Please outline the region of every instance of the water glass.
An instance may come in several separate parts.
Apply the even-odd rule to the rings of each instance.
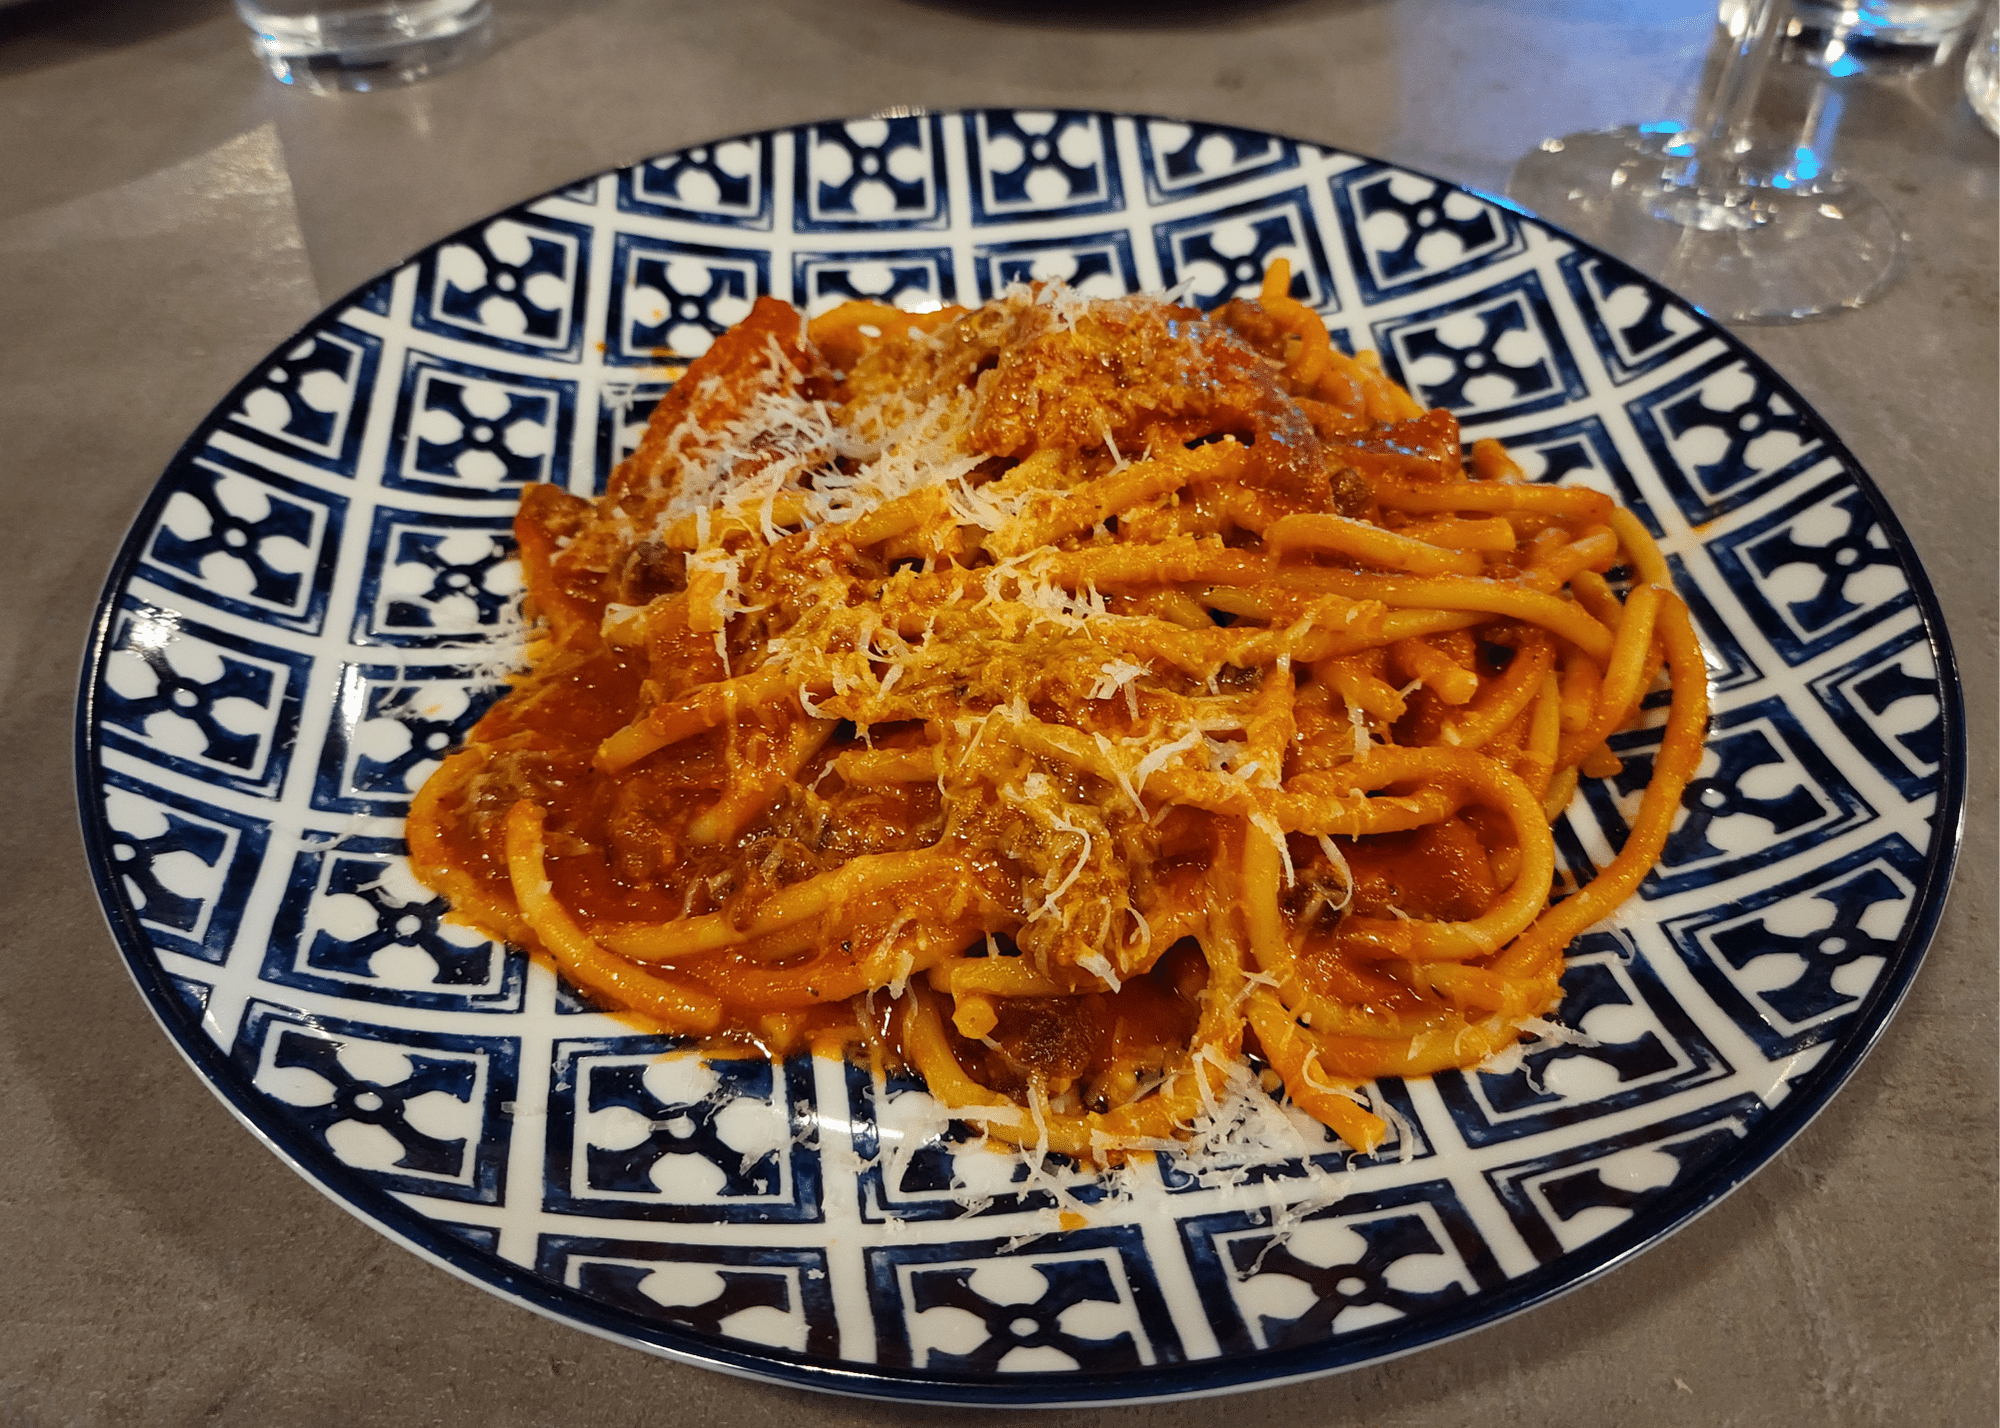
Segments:
[[[1956,39],[1977,15],[1983,0],[1792,0],[1794,19],[1791,35],[1793,45],[1836,76],[1858,73],[1909,72],[1944,63]]]
[[[1985,19],[1973,38],[1967,57],[1964,80],[1965,92],[1973,110],[1990,130],[2000,133],[2000,2],[1989,6]]]
[[[368,90],[410,83],[459,64],[483,51],[492,29],[490,0],[233,0],[238,13],[251,31],[251,45],[279,80],[321,93],[343,90]]]

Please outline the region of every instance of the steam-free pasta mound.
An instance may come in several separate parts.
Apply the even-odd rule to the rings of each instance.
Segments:
[[[1565,944],[1627,897],[1657,857],[1706,728],[1704,664],[1662,558],[1638,520],[1598,492],[1531,483],[1491,440],[1462,451],[1456,424],[1336,347],[1275,264],[1260,297],[1203,314],[1151,296],[1091,301],[1056,284],[1016,288],[988,306],[915,315],[854,303],[812,321],[769,298],[687,369],[595,503],[545,484],[527,490],[516,521],[532,633],[522,674],[416,798],[408,834],[417,872],[478,927],[542,953],[593,1000],[694,1038],[777,1054],[837,1045],[921,1072],[936,1100],[1000,1140],[1102,1162],[1188,1138],[1248,1071],[1361,1150],[1384,1138],[1365,1083],[1475,1064],[1510,1046],[1557,1003]],[[1551,823],[1585,775],[1615,771],[1605,738],[1634,718],[1665,667],[1673,690],[1661,748],[1626,846],[1594,880],[1556,901]]]

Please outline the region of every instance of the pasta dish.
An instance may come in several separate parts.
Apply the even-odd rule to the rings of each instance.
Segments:
[[[1334,344],[1279,262],[1261,292],[1204,314],[1153,296],[1092,301],[1058,284],[1019,285],[988,306],[917,315],[852,303],[811,321],[769,297],[687,368],[596,502],[545,484],[527,489],[515,522],[532,631],[523,672],[415,798],[407,831],[416,872],[478,927],[542,954],[592,1000],[693,1038],[770,1053],[841,1045],[921,1073],[935,1099],[997,1140],[1099,1163],[1182,1140],[1244,1068],[1361,1150],[1385,1137],[1365,1083],[1477,1064],[1536,1028],[1558,1000],[1565,945],[1628,896],[1655,861],[1700,755],[1707,714],[1704,662],[1664,561],[1639,519],[1596,490],[1534,484],[1493,440],[1462,449],[1456,424]],[[1663,673],[1671,692],[1660,749],[1625,846],[1592,880],[1556,900],[1552,823],[1582,777],[1617,771],[1606,737],[1635,719]]]

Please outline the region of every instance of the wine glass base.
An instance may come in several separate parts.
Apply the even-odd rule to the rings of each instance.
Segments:
[[[1673,136],[1629,127],[1552,139],[1517,163],[1505,187],[1509,197],[1545,219],[1650,275],[1720,320],[1742,322],[1798,320],[1859,306],[1882,292],[1899,272],[1902,241],[1895,215],[1861,185],[1838,179],[1793,188],[1763,182],[1720,189],[1679,186],[1673,178],[1685,163],[1666,151]]]

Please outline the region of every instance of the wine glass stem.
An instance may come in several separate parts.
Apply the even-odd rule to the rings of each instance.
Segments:
[[[1784,0],[1743,0],[1717,38],[1691,124],[1677,136],[1669,151],[1687,160],[1669,179],[1675,186],[1710,191],[1740,191],[1744,186],[1739,160],[1751,148],[1751,119],[1767,70],[1778,45]]]

